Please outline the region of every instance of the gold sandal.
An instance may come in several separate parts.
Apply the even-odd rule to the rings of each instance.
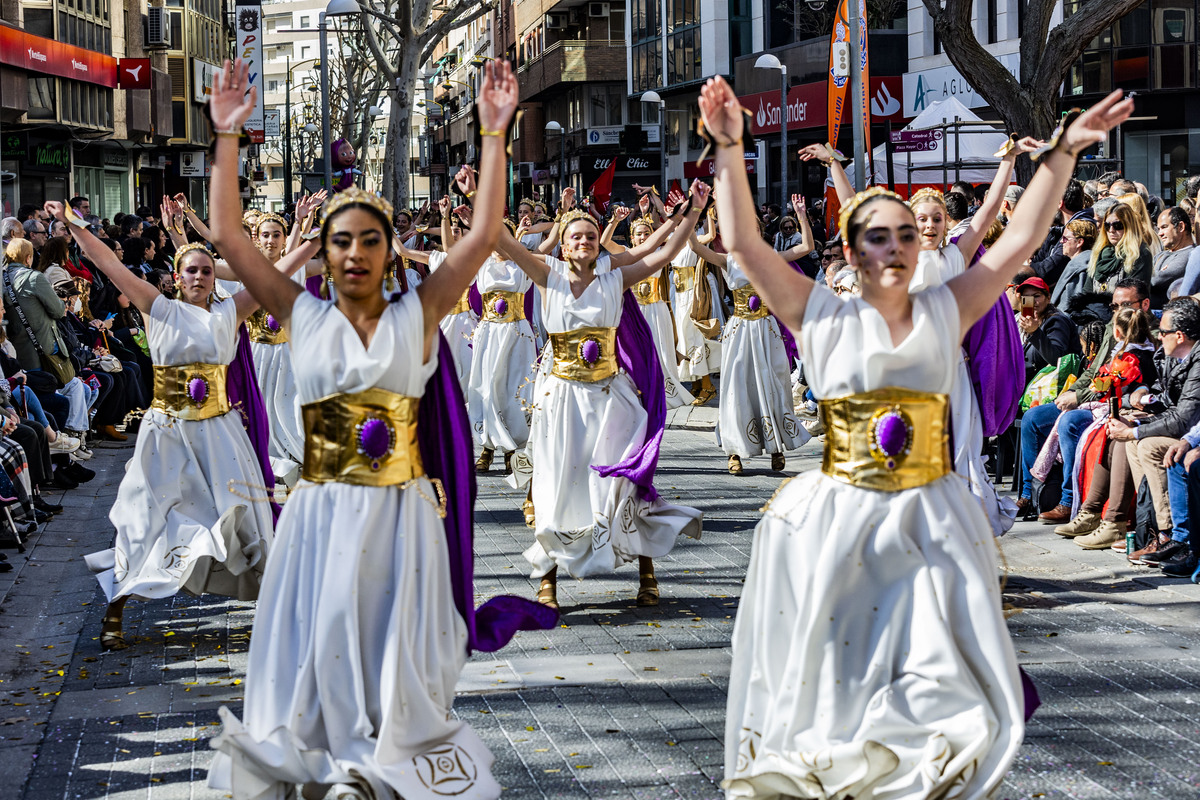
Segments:
[[[558,609],[558,604],[556,591],[557,587],[556,578],[556,572],[553,572],[542,578],[540,586],[537,595],[537,602],[551,608]]]
[[[494,454],[494,450],[485,447],[475,463],[475,471],[478,473],[486,473],[490,468]]]
[[[128,645],[125,640],[122,629],[123,618],[119,616],[108,616],[103,619],[100,640],[100,644],[103,651],[114,651],[126,649]]]
[[[728,470],[730,474],[737,476],[743,475],[743,466],[739,456],[735,454],[729,456],[728,463]]]
[[[773,453],[771,456],[771,470],[778,472],[782,472],[786,466],[786,459],[783,453]]]
[[[639,590],[636,597],[636,604],[640,607],[650,607],[659,605],[660,594],[655,573],[641,573]]]
[[[710,388],[708,389],[702,389],[700,393],[696,395],[692,405],[696,406],[704,406],[717,395],[716,388]]]
[[[523,501],[522,508],[524,515],[524,521],[526,526],[530,528],[536,528],[536,521],[535,508],[532,500],[527,498],[527,499]]]

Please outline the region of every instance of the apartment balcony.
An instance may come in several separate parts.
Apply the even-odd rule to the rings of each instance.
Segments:
[[[540,99],[544,93],[560,84],[594,81],[624,81],[626,76],[626,44],[624,40],[601,39],[597,40],[564,40],[551,44],[536,57],[518,67],[520,90],[520,101],[524,103]]]

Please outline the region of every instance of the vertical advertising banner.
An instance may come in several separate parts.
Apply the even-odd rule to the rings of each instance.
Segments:
[[[859,114],[864,134],[865,157],[869,161],[872,156],[871,129],[871,114],[869,98],[869,90],[871,83],[869,63],[868,34],[868,24],[866,4],[866,0],[856,0],[858,7],[859,30],[858,30],[860,55],[859,62],[861,73],[859,96],[854,99],[855,107],[855,113]],[[868,164],[866,175],[870,176],[874,175],[873,164]]]
[[[243,60],[249,67],[249,82],[251,87],[257,87],[257,101],[255,109],[244,124],[252,142],[261,144],[265,141],[264,130],[264,100],[262,27],[262,9],[259,0],[239,0],[236,4],[235,55]]]
[[[835,17],[833,30],[831,35],[829,63],[829,83],[827,95],[827,141],[836,149],[839,129],[846,101],[850,80],[849,76],[836,76],[834,66],[834,46],[840,42],[849,42],[847,0],[840,0]]]

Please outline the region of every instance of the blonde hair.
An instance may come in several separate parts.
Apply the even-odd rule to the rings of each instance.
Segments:
[[[4,253],[4,259],[6,263],[19,263],[25,266],[32,257],[34,253],[34,249],[32,244],[28,239],[12,239],[6,246]]]
[[[1149,249],[1153,255],[1161,251],[1161,242],[1157,236],[1155,223],[1150,217],[1145,201],[1139,194],[1131,192],[1122,195],[1117,198],[1118,203],[1129,206],[1136,212],[1137,228],[1137,233],[1141,243]]]
[[[982,243],[984,247],[990,248],[1000,237],[1006,228],[998,217],[985,233]]]
[[[1120,239],[1115,246],[1116,253],[1123,263],[1123,270],[1127,275],[1134,272],[1144,244],[1140,239],[1137,229],[1137,211],[1130,205],[1118,202],[1109,209],[1100,223],[1102,227],[1109,215],[1115,215],[1124,226],[1124,230]],[[1092,250],[1088,273],[1090,277],[1095,277],[1097,264],[1101,253],[1109,244],[1106,236],[1098,232]]]

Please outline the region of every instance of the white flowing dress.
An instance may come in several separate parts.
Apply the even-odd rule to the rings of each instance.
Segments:
[[[664,377],[664,383],[667,408],[672,409],[691,404],[695,400],[690,392],[679,383],[679,367],[675,344],[675,333],[670,308],[668,307],[669,287],[666,281],[659,285],[663,299],[657,302],[645,304],[639,303],[639,307],[651,331]]]
[[[955,472],[967,481],[970,489],[982,505],[994,535],[1001,536],[1011,529],[1015,521],[1017,508],[1014,502],[998,495],[987,469],[983,453],[983,437],[982,419],[967,363],[965,350],[960,347],[954,386],[950,394],[950,410]],[[967,266],[959,248],[951,243],[933,251],[922,249],[909,289],[910,293],[941,285],[966,271]]]
[[[500,452],[511,452],[524,448],[529,436],[529,409],[537,352],[533,330],[528,320],[503,323],[490,321],[484,316],[475,331],[467,400],[468,412],[476,445]],[[515,263],[491,255],[481,268],[476,283],[481,296],[497,290],[525,294],[533,283]]]
[[[625,477],[602,477],[592,466],[615,465],[637,450],[644,440],[648,420],[632,378],[621,369],[609,379],[593,382],[573,381],[546,373],[539,383],[537,407],[530,436],[532,462],[532,496],[536,514],[535,542],[524,554],[533,566],[532,577],[542,577],[557,565],[575,578],[606,573],[640,556],[665,557],[681,533],[699,539],[702,514],[696,509],[639,499],[636,485]],[[569,278],[554,268],[548,271],[543,318],[551,335],[584,327],[617,327],[623,310],[623,275],[619,269],[597,275],[578,299],[573,296]]]
[[[250,346],[257,380],[269,421],[268,453],[275,475],[291,484],[303,458],[304,439],[299,399],[296,390],[292,364],[293,358],[291,343],[269,344],[251,341]],[[304,270],[299,270],[291,279],[303,286]]]
[[[1013,648],[1002,616],[997,549],[985,517],[962,480],[951,474],[916,488],[891,493],[856,487],[813,469],[783,484],[755,530],[751,560],[733,635],[733,658],[726,726],[725,785],[728,798],[802,798],[880,800],[940,798],[985,799],[998,789],[1023,737],[1023,693]],[[798,342],[812,390],[821,400],[892,387],[949,394],[960,357],[958,308],[950,291],[943,286],[914,295],[913,331],[896,346],[883,316],[858,297],[843,302],[822,285],[815,287],[808,302]]]
[[[728,454],[746,458],[761,454],[783,453],[798,448],[812,437],[795,418],[787,356],[777,321],[771,316],[750,320],[734,315],[723,328],[721,340],[721,374],[718,422],[716,429],[717,444]],[[724,276],[731,289],[750,287],[751,282],[732,256],[727,256]]]
[[[150,408],[144,415],[135,447],[108,518],[116,528],[115,547],[85,557],[110,602],[122,597],[165,598],[184,590],[192,594],[213,593],[245,600],[255,600],[273,534],[273,523],[259,463],[237,410],[202,421],[186,421]],[[209,310],[159,296],[146,317],[146,333],[152,362],[166,366],[194,363],[229,364],[235,356],[238,325],[235,303],[230,299],[217,302]],[[259,498],[252,502],[239,495]]]
[[[465,400],[468,392],[468,384],[472,362],[474,333],[479,322],[479,316],[469,308],[465,311],[447,316],[438,324],[447,340],[454,358],[454,365]],[[429,270],[432,275],[445,261],[447,253],[440,251],[430,252]]]
[[[719,374],[721,366],[721,345],[719,339],[707,339],[696,325],[691,316],[695,292],[693,288],[681,291],[674,289],[675,274],[678,268],[684,268],[680,271],[695,273],[694,268],[699,264],[699,257],[688,245],[672,261],[670,272],[672,286],[671,293],[674,316],[676,347],[682,359],[677,368],[678,379],[682,381],[696,380],[708,375]],[[711,295],[714,299],[714,314],[720,323],[725,323],[720,308],[716,301],[718,290],[714,276],[709,276]]]
[[[452,795],[470,800],[499,797],[500,788],[490,775],[491,754],[467,724],[449,718],[456,682],[466,659],[467,631],[453,599],[446,537],[431,481],[422,477],[400,488],[301,482],[289,498],[280,520],[277,545],[265,575],[250,648],[243,721],[221,708],[222,734],[212,744],[219,751],[209,775],[210,787],[232,792],[234,800],[281,800],[293,785],[347,783],[369,788],[368,797],[425,800]],[[423,308],[412,292],[387,307],[367,348],[339,309],[306,293],[296,299],[290,325],[292,342],[319,349],[324,357],[296,362],[297,387],[305,405],[335,394],[378,388],[419,397],[437,364],[436,352],[423,364]]]

